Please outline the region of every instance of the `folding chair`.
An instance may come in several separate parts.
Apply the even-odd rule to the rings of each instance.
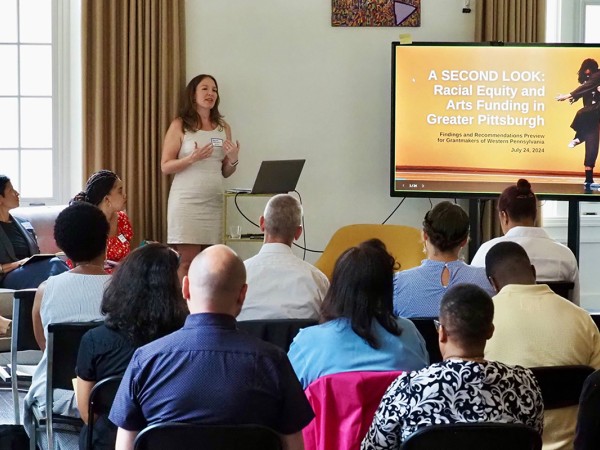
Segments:
[[[426,348],[429,354],[430,364],[440,362],[443,360],[439,346],[438,337],[438,333],[434,321],[435,318],[411,318],[408,320],[411,320],[425,340]]]
[[[281,440],[278,434],[269,428],[254,425],[223,426],[180,423],[165,423],[150,426],[146,428],[137,436],[134,446],[135,450],[161,450],[172,448],[175,442],[177,448],[186,449],[219,450],[282,450]]]
[[[575,284],[574,282],[570,281],[538,281],[537,284],[547,284],[553,292],[562,297],[572,302],[572,294]]]
[[[509,423],[497,423],[483,422],[481,423],[460,423],[425,426],[408,437],[401,447],[401,450],[429,450],[433,449],[456,450],[479,450],[483,449],[490,450],[540,450],[542,446],[541,437],[536,430],[523,424]]]
[[[345,372],[322,376],[310,384],[305,390],[305,394],[315,413],[315,418],[302,430],[305,450],[328,450],[332,449],[359,450],[361,442],[371,425],[375,413],[387,388],[403,372],[399,371],[386,371],[378,372],[358,371],[356,372]]]
[[[281,348],[287,353],[294,338],[302,328],[306,328],[318,324],[318,321],[311,319],[271,319],[269,320],[255,320],[241,321],[237,322],[238,328],[254,336],[271,343]]]
[[[99,381],[92,389],[90,395],[88,411],[87,450],[93,450],[93,439],[95,416],[106,416],[110,411],[119,386],[123,377],[121,376],[112,376]]]
[[[18,352],[34,350],[40,351],[40,355],[36,358],[38,363],[41,358],[41,350],[35,338],[33,329],[32,312],[33,305],[36,289],[26,289],[14,292],[13,303],[13,317],[11,341],[11,387],[13,399],[14,416],[15,424],[21,424],[20,415],[19,400],[18,377],[17,371],[18,367]]]
[[[569,366],[557,366],[535,367],[530,368],[537,380],[541,391],[545,410],[555,409],[578,405],[584,382],[589,375],[594,372],[593,368],[583,365],[573,365]]]
[[[33,408],[32,421],[32,428],[36,431],[40,428],[45,427],[48,441],[48,449],[53,450],[54,446],[53,433],[55,424],[67,426],[75,432],[79,432],[83,424],[81,419],[53,413],[52,410],[54,402],[54,389],[73,390],[72,380],[76,377],[75,370],[78,352],[81,339],[87,331],[101,325],[102,322],[80,322],[78,323],[52,323],[48,325],[46,349],[47,355],[46,411],[45,417],[40,414],[39,410]],[[31,449],[35,449],[36,444],[36,432],[31,435]]]

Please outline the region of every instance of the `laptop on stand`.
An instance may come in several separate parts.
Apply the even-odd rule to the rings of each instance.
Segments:
[[[295,190],[302,170],[305,163],[305,159],[297,159],[293,160],[272,160],[262,161],[252,189],[230,189],[226,191],[229,193],[262,194],[276,194],[287,193]]]

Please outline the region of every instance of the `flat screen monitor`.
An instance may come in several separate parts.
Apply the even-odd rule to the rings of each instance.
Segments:
[[[392,45],[391,196],[462,197],[490,198],[498,195],[504,188],[522,178],[528,179],[537,195],[543,198],[560,199],[600,200],[600,186],[585,184],[584,165],[594,164],[597,155],[600,111],[593,106],[600,101],[600,93],[594,84],[600,84],[600,76],[589,75],[584,81],[578,75],[583,62],[589,59],[600,61],[600,47],[580,44],[529,44],[416,43],[405,45],[396,42]],[[556,100],[558,94],[569,94],[578,89],[575,102]],[[595,180],[600,182],[600,167]],[[575,145],[576,130],[580,143]]]

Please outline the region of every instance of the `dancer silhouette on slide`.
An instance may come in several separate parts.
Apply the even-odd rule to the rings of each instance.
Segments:
[[[589,188],[594,184],[593,175],[593,171],[598,154],[600,139],[600,73],[597,62],[593,59],[588,58],[583,61],[578,72],[578,80],[580,84],[575,90],[568,94],[561,94],[556,97],[556,101],[562,101],[569,100],[571,104],[582,98],[584,106],[576,113],[571,126],[576,132],[574,139],[567,146],[573,148],[583,142],[585,142],[585,155],[584,159],[585,177],[584,187]]]

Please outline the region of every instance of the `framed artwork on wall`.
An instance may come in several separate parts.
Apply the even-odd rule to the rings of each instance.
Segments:
[[[332,0],[332,26],[337,27],[420,27],[421,0]]]

